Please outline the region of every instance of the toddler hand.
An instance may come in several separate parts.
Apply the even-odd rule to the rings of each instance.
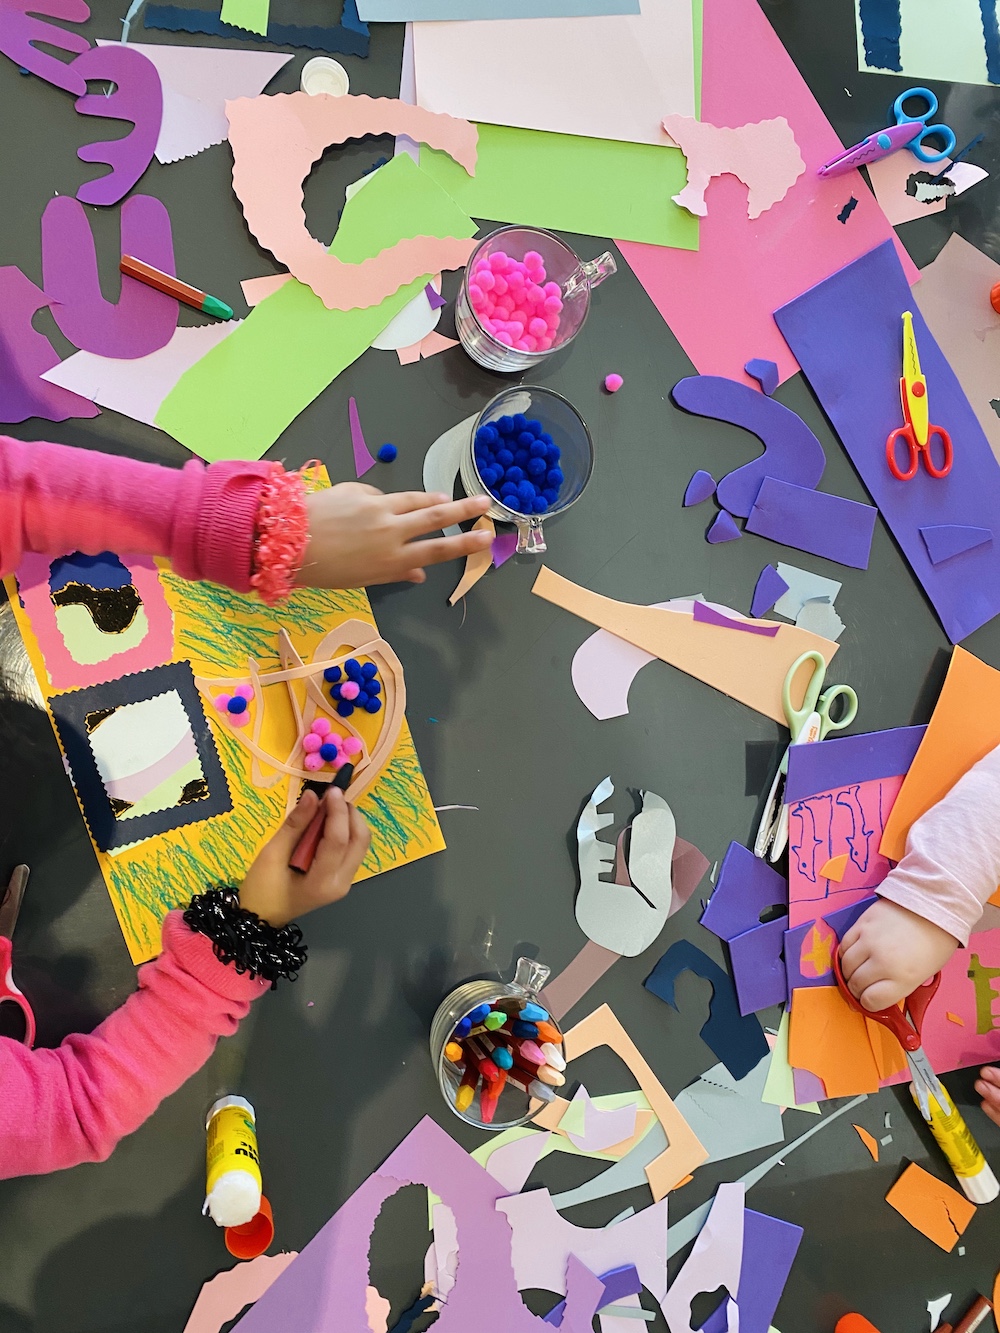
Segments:
[[[324,830],[309,871],[305,874],[289,869],[288,862],[299,840],[319,808],[319,798],[310,790],[306,790],[281,827],[264,846],[249,869],[239,891],[240,905],[278,929],[316,908],[345,897],[369,847],[371,835],[365,819],[345,798],[341,789],[332,788],[322,797],[327,811]]]
[[[905,908],[884,898],[870,906],[843,938],[840,949],[842,972],[851,992],[867,1010],[877,1011],[898,1003],[942,968],[958,946],[956,939],[946,931]]]
[[[979,1078],[975,1084],[975,1090],[982,1099],[981,1107],[986,1116],[993,1121],[996,1125],[1000,1126],[1000,1068],[988,1066],[981,1069]]]
[[[420,541],[415,540],[449,525],[480,517],[492,503],[488,496],[453,501],[444,493],[402,492],[387,495],[366,484],[348,482],[306,496],[310,536],[302,567],[295,580],[301,586],[352,588],[399,581],[425,582],[424,566],[459,558],[488,547],[492,540],[488,533],[472,532]]]

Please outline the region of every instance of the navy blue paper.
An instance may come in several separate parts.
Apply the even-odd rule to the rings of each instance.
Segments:
[[[223,23],[218,13],[172,5],[149,5],[143,13],[145,28],[220,36],[283,46],[296,46],[333,53],[367,57],[369,49],[369,30],[367,24],[359,18],[355,0],[344,0],[340,24],[327,27],[313,26],[304,27],[273,22],[268,24],[266,36]]]

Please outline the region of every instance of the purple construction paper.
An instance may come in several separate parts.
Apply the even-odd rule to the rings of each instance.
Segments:
[[[425,291],[429,305],[432,310],[438,310],[444,307],[447,303],[446,299],[437,292],[431,283],[427,283],[425,287]]]
[[[368,1178],[292,1262],[236,1326],[243,1333],[319,1333],[325,1329],[362,1330],[367,1328],[366,1304],[369,1240],[383,1203],[407,1184],[422,1184],[439,1196],[455,1215],[460,1248],[457,1278],[435,1327],[444,1333],[539,1333],[544,1322],[529,1312],[521,1299],[511,1262],[511,1229],[506,1217],[495,1207],[503,1188],[429,1117],[423,1118],[377,1172]],[[590,1333],[593,1315],[604,1290],[600,1280],[571,1255],[566,1266],[567,1302],[562,1328],[568,1333]]]
[[[717,544],[741,538],[742,534],[729,512],[724,509],[719,512],[706,534],[707,541],[712,544]]]
[[[889,242],[875,249],[776,312],[774,317],[879,509],[953,642],[960,641],[1000,612],[1000,542],[982,546],[961,560],[932,564],[919,528],[946,523],[993,529],[1000,506],[1000,470],[985,435],[953,371],[927,327]],[[899,390],[902,361],[902,312],[911,310],[922,371],[927,380],[930,419],[948,431],[955,443],[954,465],[946,478],[932,479],[921,465],[912,482],[899,482],[889,473],[881,444],[892,430],[902,425]]]
[[[739,1333],[768,1333],[803,1235],[803,1228],[746,1208],[744,1215],[743,1258],[736,1302],[739,1310]],[[726,1304],[724,1300],[701,1327],[701,1333],[727,1333]]]
[[[701,924],[722,940],[727,942],[759,925],[761,914],[771,907],[788,903],[788,881],[765,861],[757,857],[744,846],[734,841],[730,845],[721,864],[715,889],[701,917]]]
[[[600,1280],[605,1288],[596,1309],[601,1310],[629,1296],[642,1294],[643,1286],[637,1270],[634,1266],[625,1266],[600,1276]],[[544,1318],[543,1322],[561,1328],[567,1301],[562,1300],[552,1308]]]
[[[691,478],[685,491],[683,502],[683,507],[690,507],[701,503],[716,493],[716,484],[711,474],[704,470],[697,470]]]
[[[722,377],[701,375],[683,379],[674,386],[672,397],[677,405],[693,414],[731,423],[756,435],[764,443],[764,452],[751,462],[729,473],[718,483],[717,496],[720,505],[734,514],[748,518],[764,478],[773,477],[807,488],[815,487],[823,475],[826,459],[821,443],[804,421],[789,409],[746,384]]]
[[[787,773],[785,787],[785,800],[789,803],[808,799],[815,795],[851,784],[904,775],[908,772],[926,730],[924,725],[842,737],[831,737],[818,744],[794,746],[789,749]]]
[[[774,477],[766,477],[762,483],[746,524],[747,531],[766,537],[779,543],[859,569],[867,569],[877,512],[875,508],[841,497],[798,486]]]
[[[117,85],[110,97],[100,93],[86,94],[76,101],[76,111],[81,114],[134,122],[134,130],[124,137],[85,145],[77,151],[82,161],[106,163],[112,168],[111,172],[81,186],[76,195],[82,202],[95,205],[112,205],[120,201],[144,174],[152,159],[161,128],[163,99],[159,74],[150,60],[128,45],[116,42],[106,46],[94,47],[73,61],[73,69],[86,80],[107,80]]]
[[[958,555],[992,542],[993,532],[989,529],[953,524],[938,525],[921,527],[920,532],[932,564],[936,566]]]
[[[747,362],[744,368],[747,374],[759,382],[763,391],[766,395],[771,396],[779,385],[779,372],[776,363],[770,360],[755,358]]]
[[[706,603],[695,600],[693,611],[693,617],[695,621],[712,624],[720,627],[768,637],[774,637],[778,634],[780,627],[777,623],[772,626],[763,626],[751,624],[733,617],[729,617],[717,611]]]
[[[801,950],[804,940],[816,923],[810,922],[784,932],[784,954],[787,988],[789,994],[796,989],[834,984],[832,969],[817,976],[803,974],[800,967]],[[877,895],[870,895],[822,918],[833,932],[839,942],[868,907],[877,900]]]
[[[751,616],[757,618],[762,616],[772,609],[782,595],[789,590],[789,586],[772,565],[766,565],[760,574],[754,591],[751,608]]]
[[[753,1017],[740,1015],[735,988],[731,977],[716,963],[689,941],[680,939],[670,947],[644,982],[645,988],[676,1010],[674,990],[677,977],[687,970],[712,983],[713,990],[708,1019],[701,1028],[700,1036],[737,1081],[753,1070],[768,1052],[768,1046],[759,1022]]]
[[[499,533],[494,539],[492,546],[492,554],[494,567],[499,568],[510,558],[515,554],[518,537],[517,531]]]
[[[359,479],[375,466],[377,461],[371,454],[365,441],[355,398],[352,395],[349,399],[349,424],[356,471],[356,475]]]
[[[789,918],[785,916],[763,924],[759,924],[729,941],[731,971],[736,988],[741,1016],[747,1016],[788,1000],[788,987],[783,955],[785,933]]]
[[[41,43],[69,53],[80,54],[90,50],[90,43],[85,37],[34,16],[43,15],[74,23],[85,23],[90,17],[90,7],[82,0],[4,0],[0,5],[0,52],[41,79],[78,97],[86,93],[86,80],[73,63],[68,64],[41,50],[36,44]]]
[[[604,1111],[594,1105],[585,1087],[581,1084],[572,1102],[582,1101],[584,1105],[584,1134],[566,1134],[574,1146],[582,1150],[598,1152],[603,1151],[632,1137],[635,1133],[636,1109],[634,1104]]]
[[[822,1080],[809,1070],[793,1069],[793,1086],[796,1106],[802,1106],[826,1100],[826,1090]]]
[[[134,359],[151,354],[168,344],[177,325],[178,301],[123,274],[119,302],[111,303],[103,298],[90,223],[81,203],[71,196],[57,196],[48,202],[41,221],[43,279],[46,292],[53,304],[53,317],[61,331],[78,349],[114,359]],[[174,276],[175,272],[170,220],[166,208],[158,199],[138,194],[124,201],[121,210],[121,252],[136,257]]]
[[[0,422],[14,425],[35,416],[52,422],[99,415],[99,409],[90,401],[41,379],[42,374],[59,364],[60,359],[47,338],[32,327],[31,320],[37,311],[51,304],[50,299],[15,266],[0,267]]]

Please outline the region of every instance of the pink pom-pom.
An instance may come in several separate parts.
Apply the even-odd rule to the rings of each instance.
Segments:
[[[353,736],[347,736],[342,743],[342,749],[345,755],[351,758],[361,753],[363,748],[362,743],[359,739]]]
[[[526,303],[519,306],[512,314],[512,318],[520,321],[525,328],[533,316],[533,313]]]
[[[550,336],[547,336],[539,339],[538,348],[539,351],[547,351],[552,347],[554,339]]]
[[[303,738],[302,742],[303,750],[308,754],[317,752],[323,743],[323,739],[314,732],[309,732]]]
[[[499,251],[489,255],[489,266],[494,273],[502,273],[506,271],[509,265],[509,259],[505,252]]]
[[[480,289],[485,293],[492,291],[495,284],[495,277],[491,269],[488,267],[484,270],[477,273],[477,283]]]
[[[494,312],[494,316],[497,323],[505,322],[510,319],[514,308],[506,301],[501,301],[496,304]]]
[[[309,771],[317,771],[323,768],[325,762],[318,753],[308,753],[304,759],[304,767]]]
[[[546,314],[560,313],[562,307],[562,302],[557,296],[547,296],[544,301],[543,308]]]
[[[248,684],[241,684],[234,689],[234,696],[243,698],[249,701],[253,699],[254,695],[254,690],[252,685]]]
[[[609,393],[615,393],[621,388],[624,382],[623,377],[617,373],[611,373],[606,376],[604,382],[604,388]]]
[[[496,329],[495,322],[489,318],[481,318],[480,322],[484,330],[491,335],[495,335]]]
[[[505,277],[498,274],[495,278],[494,292],[497,297],[504,297],[508,292],[508,283]]]
[[[525,334],[523,341],[526,350],[530,352],[535,352],[538,347],[538,339],[529,334]]]
[[[311,725],[311,731],[321,737],[328,735],[332,729],[331,722],[325,717],[321,716],[314,719]]]
[[[489,268],[489,263],[487,258],[481,256],[476,262],[474,269],[474,272],[481,272]]]
[[[534,268],[544,265],[543,256],[538,252],[533,250],[525,253],[524,262],[528,268]]]
[[[523,338],[516,341],[514,345],[516,350],[527,352],[531,350],[526,342]]]
[[[470,285],[469,290],[469,295],[470,301],[474,309],[478,310],[482,308],[486,301],[486,296],[480,287],[474,285]]]
[[[527,291],[527,296],[528,304],[532,307],[536,307],[544,303],[545,297],[543,288],[534,283]]]
[[[548,329],[553,332],[559,327],[560,321],[560,315],[557,313],[551,313],[546,315],[545,320]]]
[[[510,287],[514,289],[519,289],[525,287],[525,274],[522,266],[518,265],[513,268],[507,276],[507,280]]]
[[[547,326],[544,319],[536,316],[530,320],[528,327],[529,333],[536,338],[545,336],[547,330]]]
[[[554,281],[549,281],[544,284],[544,292],[547,297],[554,296],[561,297],[562,292],[559,284]]]
[[[225,713],[232,696],[225,693],[215,696],[213,702],[218,711]]]
[[[512,346],[513,342],[511,335],[504,330],[500,330],[496,335],[496,340],[507,346]]]
[[[341,697],[349,701],[354,700],[360,692],[360,686],[356,681],[348,680],[341,687]]]
[[[520,321],[512,320],[507,323],[506,329],[517,342],[523,337],[524,330],[524,326]]]
[[[250,718],[249,712],[245,712],[241,714],[229,714],[228,719],[231,725],[242,728],[249,724]]]

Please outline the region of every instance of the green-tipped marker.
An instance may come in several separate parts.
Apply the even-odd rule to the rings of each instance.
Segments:
[[[219,299],[181,281],[132,256],[122,255],[120,262],[120,272],[218,319],[228,320],[233,318],[234,313],[231,307]]]

